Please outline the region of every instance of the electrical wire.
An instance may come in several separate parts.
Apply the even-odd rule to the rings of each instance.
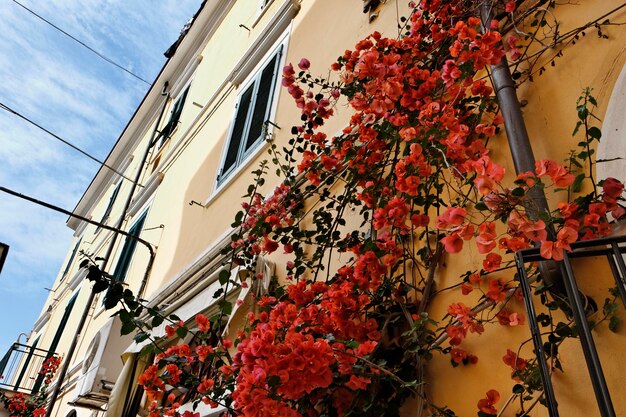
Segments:
[[[105,167],[109,169],[123,178],[133,183],[136,181],[134,181],[104,162],[95,157],[73,144],[67,140],[54,133],[37,123],[1,102],[0,103],[0,109],[1,109],[18,117],[32,125],[43,131],[49,135],[82,154],[100,165]]]
[[[95,54],[102,59],[112,65],[122,70],[137,79],[148,85],[151,85],[151,83],[104,55],[77,38],[70,34],[53,23],[35,12],[23,4],[16,0],[11,0],[16,4],[46,23],[55,29],[73,40],[90,51]]]

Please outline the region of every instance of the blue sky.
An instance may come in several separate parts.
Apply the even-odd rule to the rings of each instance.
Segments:
[[[109,64],[32,15],[11,0],[5,0],[0,8],[0,101],[11,107],[102,160],[104,159],[147,90],[147,85]],[[177,37],[182,26],[198,10],[201,0],[56,0],[46,1],[18,0],[23,4],[95,49],[148,81],[152,81],[165,61],[163,53]],[[10,245],[9,255],[0,276],[0,307],[4,315],[0,321],[0,356],[4,353],[21,332],[28,333],[37,317],[51,287],[71,243],[72,232],[65,224],[67,217],[0,192],[0,241]],[[100,166],[96,163],[4,111],[0,111],[0,185],[68,209],[72,210]]]

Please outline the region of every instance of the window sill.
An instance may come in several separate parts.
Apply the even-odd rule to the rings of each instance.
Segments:
[[[212,204],[238,177],[242,175],[247,168],[264,152],[270,147],[270,142],[265,140],[238,166],[236,170],[232,172],[224,182],[216,186],[215,190],[204,203],[204,208],[206,208]],[[267,134],[271,136],[271,131]]]
[[[155,171],[150,176],[146,182],[144,186],[136,196],[132,200],[127,212],[131,217],[136,215],[149,199],[152,197],[163,180],[164,174],[159,171]]]

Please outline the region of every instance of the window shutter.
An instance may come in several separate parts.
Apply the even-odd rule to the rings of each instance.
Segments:
[[[222,175],[225,175],[236,163],[238,158],[240,145],[245,129],[254,88],[254,84],[252,84],[244,92],[239,102],[235,121],[233,127],[226,157],[223,166]]]
[[[173,121],[174,125],[176,125],[180,119],[181,114],[187,97],[190,86],[187,86],[182,95],[178,98],[172,111],[171,120]]]
[[[68,321],[78,295],[78,292],[69,300],[54,337],[50,345],[49,350],[49,354],[55,353],[57,347],[64,330]]]
[[[168,139],[177,126],[187,97],[190,86],[190,84],[179,97],[174,104],[171,112],[170,117],[166,125],[162,129],[159,136],[162,142],[163,142]],[[162,146],[162,144],[158,146]]]
[[[126,237],[124,244],[113,275],[113,279],[117,281],[123,281],[125,278],[127,273],[137,244],[136,240]],[[128,232],[134,236],[139,236],[146,218],[147,213],[144,213]]]
[[[105,223],[108,219],[120,190],[121,186],[121,181],[120,181],[114,190],[111,196],[107,206],[103,215],[100,221],[100,223]],[[97,227],[95,233],[97,233],[100,229],[100,227]]]
[[[52,341],[49,347],[48,352],[45,359],[49,359],[56,351],[57,347],[66,327],[68,321],[77,298],[80,291],[77,291],[68,302],[66,306],[65,310]],[[44,379],[44,375],[40,374],[37,378],[33,386],[31,393],[38,393],[40,389]]]
[[[275,84],[277,63],[279,58],[279,52],[272,59],[263,70],[259,79],[257,80],[258,86],[253,112],[251,119],[249,132],[248,133],[244,151],[246,152],[263,136],[263,125],[269,116],[270,105]]]
[[[60,281],[63,281],[69,270],[77,252],[79,247],[82,240],[82,237],[76,244],[74,248],[62,275]]]

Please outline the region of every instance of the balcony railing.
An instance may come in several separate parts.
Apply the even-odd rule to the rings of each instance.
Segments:
[[[600,413],[601,417],[617,417],[614,408],[601,365],[600,360],[586,315],[584,297],[578,288],[573,266],[571,260],[579,258],[595,258],[604,259],[608,266],[607,270],[612,274],[622,302],[626,307],[626,266],[623,255],[626,251],[626,236],[618,236],[577,242],[571,245],[573,251],[564,253],[564,258],[558,265],[566,292],[567,299],[575,322],[587,367]],[[520,251],[516,254],[516,258],[520,288],[523,294],[530,328],[541,374],[546,404],[550,417],[558,417],[559,413],[550,375],[550,369],[547,362],[540,330],[532,298],[532,291],[525,264],[544,260],[539,253],[539,248],[532,248]]]
[[[19,343],[14,343],[8,351],[0,361],[0,374],[2,377],[0,380],[0,389],[31,394],[35,393],[41,385],[42,378],[39,373],[45,360],[53,355],[46,350],[29,346]]]

